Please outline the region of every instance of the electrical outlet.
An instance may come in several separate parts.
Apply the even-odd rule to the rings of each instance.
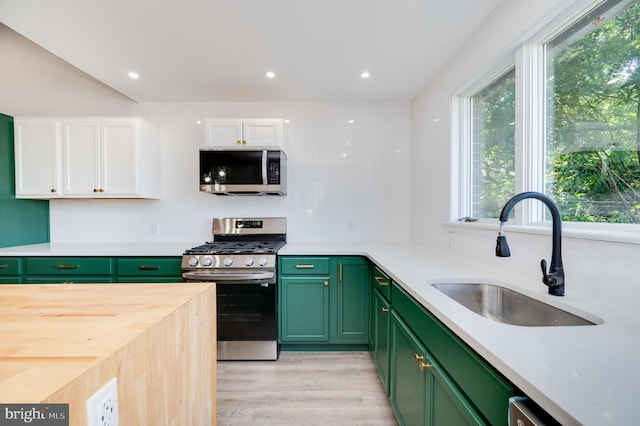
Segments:
[[[116,378],[113,378],[105,385],[86,400],[87,426],[119,426],[119,421],[117,383]]]

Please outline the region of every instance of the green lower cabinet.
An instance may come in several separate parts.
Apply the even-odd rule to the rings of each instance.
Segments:
[[[182,282],[181,257],[135,257],[116,258],[116,282],[123,283],[173,283]]]
[[[307,276],[291,277],[287,276],[280,279],[279,286],[280,311],[279,332],[281,342],[329,342],[329,323],[330,305],[329,277],[319,277]]]
[[[391,383],[391,402],[400,424],[409,426],[436,425],[480,425],[487,424],[460,392],[449,380],[422,344],[394,311],[391,315],[392,332],[391,369],[393,379]]]
[[[344,345],[361,345],[367,347],[369,332],[369,265],[366,259],[359,257],[280,256],[278,260],[279,265],[279,341],[284,344],[290,343]]]
[[[383,295],[378,291],[374,290],[372,296],[372,303],[371,307],[372,313],[372,318],[370,326],[372,331],[372,338],[371,351],[375,365],[386,392],[389,396],[389,381],[390,331],[391,305]]]
[[[27,257],[25,260],[25,277],[24,282],[31,284],[77,283],[108,283],[113,282],[114,276],[113,259],[108,257]]]
[[[12,257],[0,257],[0,284],[19,284],[23,282],[24,262],[22,258]]]

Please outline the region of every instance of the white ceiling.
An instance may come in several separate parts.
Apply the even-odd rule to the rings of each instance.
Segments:
[[[500,0],[55,0],[0,0],[0,22],[109,86],[138,102],[221,101],[367,101],[408,100],[417,94]],[[132,80],[126,74],[134,70],[140,74],[139,80]],[[372,76],[366,80],[360,79],[360,72],[367,70]],[[264,76],[269,69],[277,74],[271,81]]]

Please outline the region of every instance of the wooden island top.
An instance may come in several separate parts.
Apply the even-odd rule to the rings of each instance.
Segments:
[[[86,425],[85,400],[112,378],[118,377],[120,424],[215,424],[215,286],[209,283],[174,284],[65,284],[43,285],[2,285],[0,299],[0,403],[70,403],[70,424]]]

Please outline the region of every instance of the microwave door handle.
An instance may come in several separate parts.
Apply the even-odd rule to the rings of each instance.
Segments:
[[[263,185],[267,185],[268,181],[267,170],[267,155],[268,151],[267,150],[263,150],[262,161],[262,181]]]

